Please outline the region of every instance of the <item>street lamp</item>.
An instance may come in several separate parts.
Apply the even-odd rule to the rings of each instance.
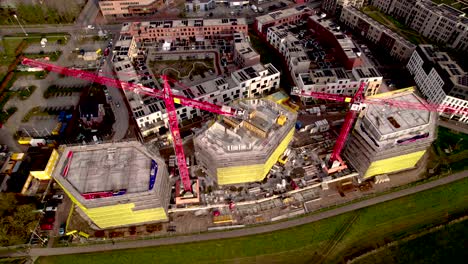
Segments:
[[[16,14],[13,14],[13,16],[17,21],[25,35],[26,36],[28,36],[27,32],[25,30],[19,20]]]

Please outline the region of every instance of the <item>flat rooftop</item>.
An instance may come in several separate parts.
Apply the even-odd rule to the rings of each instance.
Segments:
[[[355,58],[359,57],[358,53],[360,52],[359,50],[351,39],[345,34],[341,31],[339,26],[331,20],[327,18],[321,18],[321,17],[317,15],[313,15],[309,17],[309,18],[319,24],[330,32],[334,35],[341,48],[345,53],[348,58]]]
[[[365,67],[356,67],[352,69],[353,74],[359,78],[367,78],[378,77],[382,77],[382,76],[378,70],[376,68],[368,66],[367,67],[363,66]]]
[[[250,44],[246,42],[243,42],[239,43],[235,43],[235,50],[245,58],[247,59],[255,57],[260,55],[250,46]]]
[[[61,146],[62,152],[53,174],[54,179],[70,194],[80,203],[88,208],[111,205],[121,203],[136,203],[137,207],[142,206],[154,208],[162,205],[160,200],[168,191],[161,185],[168,176],[167,170],[163,160],[151,153],[147,151],[146,147],[139,142],[135,141],[123,142],[88,145],[66,146]],[[86,193],[116,192],[120,190],[126,190],[123,194],[103,198],[85,199],[82,195]],[[156,174],[152,188],[150,188],[150,176],[152,172]],[[67,174],[63,176],[63,171],[67,164],[69,164],[69,169]],[[156,170],[152,171],[152,159],[157,165]],[[69,159],[69,152],[73,152],[73,156]]]
[[[429,109],[425,110],[419,110],[417,109],[398,106],[390,106],[383,104],[367,104],[367,109],[365,113],[364,119],[368,120],[380,135],[386,135],[404,131],[430,124],[431,120],[431,113]],[[416,95],[414,93],[411,89],[400,92],[393,93],[391,92],[372,97],[368,97],[366,101],[370,101],[374,98],[378,100],[386,99],[412,105],[419,106],[417,105],[423,106],[424,101]]]
[[[174,28],[195,27],[218,26],[247,25],[245,18],[232,18],[210,19],[197,18],[193,19],[169,20],[161,20],[138,22],[124,23],[121,30],[123,32],[127,31],[131,29],[135,29],[143,27],[148,29],[159,28]]]
[[[264,65],[260,64],[257,64],[252,66],[246,67],[232,73],[231,74],[232,78],[233,78],[239,82],[243,82],[252,79],[262,76],[263,72],[267,73],[263,76],[267,76],[275,74],[279,72],[273,65],[269,64]]]
[[[75,188],[78,192],[82,193],[126,189],[128,193],[134,193],[143,192],[148,190],[151,162],[151,158],[149,157],[139,149],[132,146],[124,147],[111,147],[96,149],[86,149],[82,151],[73,151],[73,156],[68,175],[66,178]]]
[[[453,83],[460,86],[456,88],[468,89],[468,73],[463,70],[456,61],[452,60],[452,59],[446,52],[442,52],[437,48],[429,44],[422,45],[418,45],[423,54],[426,58],[424,59],[430,60],[433,64],[438,64],[440,68],[446,72]]]
[[[265,15],[256,17],[256,19],[259,23],[264,24],[268,23],[269,22],[283,19],[291,16],[298,15],[302,14],[306,12],[312,12],[312,10],[305,6],[297,6],[295,7],[286,9],[272,12]]]
[[[419,3],[429,9],[433,12],[438,14],[441,16],[451,19],[455,20],[459,19],[464,18],[465,14],[465,13],[448,5],[444,4],[437,4],[430,0],[420,0]]]
[[[183,89],[179,94],[191,99],[211,94],[220,90],[231,89],[236,88],[236,83],[229,77],[220,77],[215,79],[206,81],[202,83],[193,86],[188,89]]]

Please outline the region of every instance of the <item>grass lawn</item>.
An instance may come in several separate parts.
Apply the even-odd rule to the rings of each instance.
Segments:
[[[400,34],[409,41],[414,44],[421,44],[430,43],[426,38],[421,35],[416,31],[412,29],[400,22],[396,19],[382,12],[376,8],[371,6],[367,6],[362,9],[364,13],[381,24],[384,25]]]
[[[15,53],[16,49],[23,40],[23,38],[10,38],[4,37],[3,40],[4,54],[8,56],[15,56]]]
[[[188,257],[191,263],[314,263],[321,259],[323,252],[330,252],[326,258],[326,263],[336,263],[393,240],[397,240],[420,229],[445,222],[451,217],[468,213],[468,178],[454,183],[356,211],[302,226],[266,234],[237,238],[179,245],[172,245],[156,247],[88,254],[59,256],[39,258],[38,263],[42,264],[53,263],[66,263],[70,264],[81,263],[175,263],[186,262]],[[354,222],[347,230],[341,231],[354,218]],[[344,236],[337,236],[338,232]]]
[[[159,75],[163,73],[163,71],[167,74],[173,79],[179,79],[176,69],[180,74],[180,78],[184,78],[188,76],[191,70],[194,69],[194,72],[198,74],[202,73],[206,70],[213,69],[213,59],[209,58],[207,59],[193,59],[167,60],[151,61],[149,64],[151,68],[156,75]],[[200,63],[203,63],[207,66],[204,66]]]
[[[1,45],[3,48],[0,53],[0,80],[4,78],[8,71],[8,67],[15,59],[16,54],[14,53],[19,45],[25,38],[24,36],[8,36],[3,38]],[[69,38],[69,34],[57,33],[48,35],[40,34],[31,34],[25,39],[29,43],[39,43],[42,37],[46,37],[49,44],[66,44]],[[61,53],[52,53],[54,54],[49,54],[52,61],[57,60]],[[44,57],[48,54],[44,55],[32,55],[38,57]]]
[[[464,263],[468,257],[468,252],[466,248],[468,244],[468,220],[448,226],[436,231],[416,238],[408,241],[401,242],[397,245],[392,246],[376,253],[367,256],[353,263],[360,264],[401,263]]]
[[[435,145],[445,152],[445,150],[452,152],[449,154],[456,154],[468,150],[468,135],[463,133],[456,132],[444,127],[439,126],[438,131],[438,137],[435,143]]]

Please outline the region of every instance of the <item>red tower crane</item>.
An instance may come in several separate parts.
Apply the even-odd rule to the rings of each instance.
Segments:
[[[447,113],[468,114],[468,108],[464,108],[462,107],[456,108],[449,105],[441,105],[425,103],[418,103],[402,101],[384,98],[364,98],[364,91],[367,84],[365,82],[361,82],[360,86],[354,96],[350,97],[341,95],[317,92],[306,92],[295,87],[291,94],[302,97],[312,97],[317,99],[330,100],[351,103],[350,109],[347,113],[341,130],[334,147],[329,162],[330,167],[334,161],[340,161],[341,166],[334,168],[324,168],[329,174],[339,170],[346,168],[346,166],[340,156],[347,138],[355,119],[359,112],[369,104],[374,104],[405,108],[409,109],[430,111],[442,113]]]
[[[180,134],[176,110],[174,102],[183,105],[227,116],[241,116],[243,112],[227,106],[220,106],[207,102],[203,102],[172,94],[171,88],[169,84],[167,76],[161,75],[164,85],[164,90],[159,90],[146,87],[140,84],[129,83],[103,76],[98,76],[93,73],[81,70],[64,67],[37,60],[27,58],[23,58],[22,63],[32,67],[39,67],[43,69],[65,75],[74,77],[108,86],[158,98],[163,99],[166,106],[166,110],[168,115],[168,121],[173,140],[174,148],[178,163],[179,171],[185,191],[192,192],[191,181],[186,163],[182,140]]]

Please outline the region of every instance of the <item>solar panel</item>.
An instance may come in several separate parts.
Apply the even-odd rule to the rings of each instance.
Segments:
[[[240,70],[239,74],[241,78],[241,81],[244,81],[248,79],[246,75],[241,71]]]
[[[368,69],[371,74],[373,74],[371,75],[375,77],[379,76],[379,75],[375,69],[374,68],[370,68]]]
[[[358,69],[356,70],[360,78],[366,77],[365,76],[365,75],[362,71],[361,69]]]
[[[338,77],[338,78],[342,79],[346,78],[346,74],[344,70],[342,69],[336,69],[335,72]]]

